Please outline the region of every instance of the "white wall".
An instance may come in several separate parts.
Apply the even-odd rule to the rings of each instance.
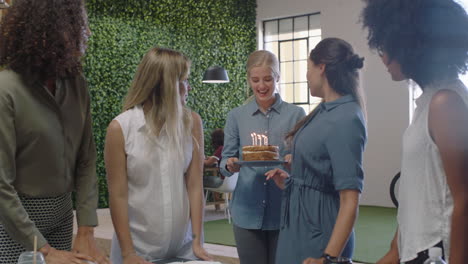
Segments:
[[[405,82],[398,83],[391,81],[390,77],[380,59],[375,53],[371,53],[367,46],[366,35],[359,21],[361,11],[364,5],[362,0],[257,0],[257,26],[260,31],[262,24],[262,20],[321,12],[322,37],[340,37],[352,44],[358,54],[365,57],[364,68],[361,75],[361,83],[365,90],[367,98],[368,124],[368,143],[364,158],[365,176],[365,187],[360,204],[384,206],[393,206],[389,197],[389,185],[392,178],[400,169],[401,155],[401,140],[403,132],[409,122],[409,98],[407,86]],[[259,39],[259,44],[263,40]]]

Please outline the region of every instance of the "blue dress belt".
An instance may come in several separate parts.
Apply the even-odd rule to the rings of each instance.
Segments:
[[[289,222],[291,191],[292,188],[295,187],[299,189],[299,197],[298,201],[301,208],[304,206],[303,203],[304,198],[303,197],[306,189],[312,189],[324,193],[332,194],[336,191],[331,187],[325,187],[319,188],[319,186],[314,186],[310,184],[305,182],[303,178],[288,177],[290,178],[286,179],[284,192],[283,195],[285,195],[284,207],[284,211],[282,216],[281,225],[281,229],[289,226]]]

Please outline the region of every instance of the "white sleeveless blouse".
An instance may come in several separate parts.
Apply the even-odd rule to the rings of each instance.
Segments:
[[[468,91],[460,80],[452,80],[427,87],[422,94],[416,101],[417,107],[415,111],[411,125],[406,129],[403,139],[402,165],[398,196],[399,202],[398,214],[399,236],[399,254],[402,262],[408,261],[417,257],[417,253],[433,246],[443,240],[444,252],[448,263],[450,248],[449,240],[451,219],[453,208],[453,201],[438,148],[430,136],[428,124],[429,105],[434,94],[441,89],[448,89],[454,91],[463,98],[464,102],[468,105]]]
[[[189,203],[184,174],[192,160],[192,138],[185,139],[184,160],[178,160],[176,151],[170,147],[166,136],[161,136],[157,140],[148,137],[143,110],[141,106],[137,106],[115,117],[121,126],[125,142],[126,163],[128,179],[128,213],[130,230],[136,253],[148,261],[170,257],[176,257],[193,258],[191,243],[191,227],[189,217]],[[121,253],[117,237],[114,233],[111,249],[111,261],[115,264],[122,263]]]

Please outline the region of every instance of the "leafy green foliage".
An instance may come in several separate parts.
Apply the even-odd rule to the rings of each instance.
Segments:
[[[210,142],[210,134],[213,129],[223,127],[228,111],[241,104],[246,98],[246,77],[245,64],[248,56],[256,47],[255,11],[256,7],[256,0],[92,0],[86,0],[92,34],[88,46],[84,70],[89,83],[92,102],[92,111],[94,131],[98,153],[97,171],[99,179],[99,207],[108,207],[108,197],[103,155],[104,144],[106,129],[111,120],[121,112],[122,102],[141,58],[152,46],[162,46],[181,51],[192,60],[190,83],[192,89],[189,95],[188,106],[200,115],[204,121],[205,137],[205,151],[209,156],[213,152]],[[216,65],[222,66],[229,72],[230,84],[202,84],[201,80],[204,72],[207,68]]]

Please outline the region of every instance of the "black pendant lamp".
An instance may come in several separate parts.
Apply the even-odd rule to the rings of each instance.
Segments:
[[[229,79],[228,75],[226,71],[223,67],[217,66],[212,66],[205,71],[202,82],[205,83],[228,83]]]

